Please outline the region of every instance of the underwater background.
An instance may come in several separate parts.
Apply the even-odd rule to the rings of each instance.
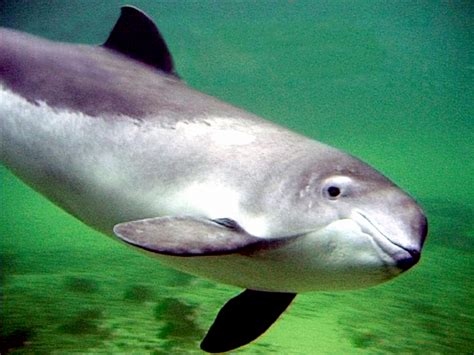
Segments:
[[[473,86],[474,60],[474,6],[472,1],[169,1],[106,1],[88,0],[48,1],[4,0],[0,2],[0,25],[62,41],[95,44],[104,42],[118,17],[120,4],[132,4],[146,11],[157,23],[173,55],[178,73],[193,87],[311,137],[345,150],[374,166],[415,197],[425,209],[429,222],[429,233],[420,264],[402,276],[375,288],[350,292],[302,294],[263,337],[234,353],[262,354],[472,353],[474,349],[474,134]],[[198,345],[222,304],[242,290],[187,275],[161,266],[159,262],[95,232],[50,203],[0,165],[0,185],[1,339],[0,352],[29,353],[201,353]]]

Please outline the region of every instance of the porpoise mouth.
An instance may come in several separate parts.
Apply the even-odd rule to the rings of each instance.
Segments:
[[[420,258],[420,250],[409,249],[395,242],[383,232],[373,223],[370,220],[365,214],[359,211],[355,211],[352,216],[354,220],[359,226],[364,234],[368,235],[371,239],[384,254],[389,256],[395,262],[395,266],[403,271],[407,270],[416,264]]]

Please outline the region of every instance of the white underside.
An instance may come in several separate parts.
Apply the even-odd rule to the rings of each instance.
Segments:
[[[369,287],[391,279],[401,272],[393,266],[393,260],[379,249],[372,237],[362,232],[358,224],[349,219],[334,222],[321,230],[310,233],[276,249],[266,250],[258,250],[250,254],[235,254],[219,257],[172,257],[154,254],[165,263],[180,270],[221,282],[247,288],[266,291],[295,292],[348,290]]]

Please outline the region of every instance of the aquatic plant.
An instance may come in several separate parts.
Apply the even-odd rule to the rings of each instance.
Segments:
[[[88,278],[82,277],[70,276],[65,279],[64,285],[66,290],[78,293],[94,293],[98,292],[99,288],[98,284],[95,280]]]
[[[130,301],[141,303],[152,300],[154,295],[153,291],[150,287],[142,285],[132,285],[132,286],[128,288],[125,292],[124,297],[125,300]]]
[[[0,354],[8,353],[13,350],[19,349],[25,346],[26,343],[33,337],[35,333],[32,328],[23,327],[25,328],[20,328],[16,329],[9,333],[5,335],[2,334],[0,337]]]
[[[196,307],[185,303],[177,299],[171,298],[165,298],[154,309],[155,318],[160,321],[165,322],[158,335],[160,339],[164,339],[166,341],[162,348],[168,351],[175,350],[183,346],[198,342],[204,332],[198,325],[195,320]]]
[[[103,318],[103,314],[101,310],[97,308],[92,308],[83,310],[78,313],[70,320],[64,324],[59,327],[59,330],[64,333],[77,335],[84,334],[97,334],[101,332],[99,325],[99,321]]]

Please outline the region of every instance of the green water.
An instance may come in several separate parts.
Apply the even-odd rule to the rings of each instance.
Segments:
[[[261,354],[470,353],[474,351],[474,192],[473,31],[474,7],[471,1],[434,2],[338,1],[263,1],[133,1],[155,18],[174,56],[178,72],[192,86],[314,138],[346,150],[372,164],[419,200],[426,210],[431,227],[421,262],[413,270],[389,283],[371,289],[341,293],[312,293],[299,295],[287,313],[261,339],[235,353]],[[186,275],[160,266],[158,262],[96,233],[50,203],[0,167],[1,352],[38,353],[199,353],[198,344],[221,305],[241,290]],[[121,1],[67,1],[0,1],[0,25],[15,28],[54,39],[73,42],[102,43],[117,17]]]

